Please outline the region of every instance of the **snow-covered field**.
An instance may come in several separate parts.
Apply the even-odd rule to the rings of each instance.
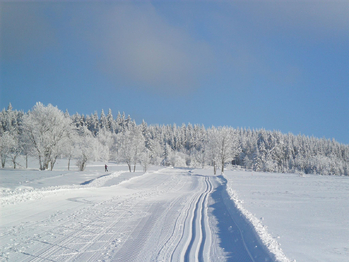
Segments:
[[[269,235],[264,238],[272,237],[277,240],[286,256],[291,260],[312,262],[319,261],[331,261],[342,262],[349,261],[349,177],[308,175],[264,173],[233,171],[225,173],[231,193],[247,217],[251,217],[252,222],[260,227],[264,225]],[[262,228],[261,233],[265,233]]]
[[[287,174],[254,173],[242,171],[228,171],[222,176],[213,176],[211,169],[190,169],[153,167],[145,174],[141,170],[129,174],[125,165],[109,164],[109,172],[104,172],[104,163],[93,163],[83,172],[66,170],[66,161],[60,161],[53,171],[0,169],[1,205],[0,228],[0,261],[7,261],[277,261],[346,261],[349,256],[349,180],[345,177],[300,176]]]

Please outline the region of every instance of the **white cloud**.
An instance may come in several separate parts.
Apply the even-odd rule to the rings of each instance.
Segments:
[[[164,20],[150,3],[107,2],[55,2],[9,3],[1,5],[1,41],[2,55],[12,59],[19,59],[29,53],[37,52],[36,55],[41,55],[47,47],[53,47],[50,52],[83,52],[71,59],[79,59],[80,55],[85,55],[85,60],[108,77],[116,88],[141,88],[163,94],[186,94],[198,88],[201,82],[209,72],[208,68],[212,67],[212,57],[210,48],[206,43],[198,41],[183,29],[169,24]]]
[[[148,4],[131,5],[127,4],[116,4],[102,9],[94,15],[95,22],[92,27],[94,48],[102,50],[101,56],[98,60],[98,68],[114,79],[118,85],[123,85],[127,87],[139,87],[165,94],[179,94],[191,92],[199,87],[201,81],[209,71],[208,69],[212,64],[212,58],[209,46],[205,43],[197,41],[182,29],[170,25],[160,16],[152,5]]]

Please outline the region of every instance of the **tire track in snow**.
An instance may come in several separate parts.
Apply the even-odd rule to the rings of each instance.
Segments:
[[[179,221],[178,224],[180,229],[182,229],[178,235],[177,221],[173,230],[173,234],[171,236],[168,240],[168,242],[174,238],[179,237],[178,241],[173,242],[174,247],[171,253],[169,261],[177,261],[181,260],[182,255],[185,245],[188,245],[189,239],[191,233],[191,224],[193,213],[194,207],[201,195],[201,189],[196,188],[201,185],[200,181],[197,176],[195,180],[195,186],[190,189],[195,190],[196,194],[192,196],[180,213],[178,217]],[[186,237],[187,233],[189,236]]]
[[[195,205],[195,209],[193,211],[193,216],[191,221],[190,228],[191,232],[189,242],[187,246],[184,250],[185,251],[184,255],[181,259],[181,261],[204,261],[208,256],[204,256],[205,244],[208,244],[205,239],[211,239],[210,232],[206,232],[206,229],[209,229],[207,211],[207,202],[208,196],[211,192],[213,187],[209,177],[205,177],[205,189],[200,195]]]
[[[171,255],[171,257],[170,261],[174,261],[174,258],[175,254],[183,240],[187,229],[186,223],[188,219],[189,216],[190,218],[190,210],[192,210],[192,206],[194,206],[197,201],[196,199],[196,197],[192,199],[194,200],[190,202],[186,212],[184,213],[186,214],[183,223],[182,221],[183,226],[182,233],[179,240],[176,245]],[[174,233],[171,237],[174,235],[175,235],[176,228],[174,228]],[[177,224],[178,223],[174,224],[177,225]],[[190,231],[189,229],[188,231]]]
[[[26,250],[18,250],[15,255],[19,261],[35,261],[40,260],[69,261],[73,260],[88,261],[96,261],[100,259],[108,258],[107,252],[116,242],[119,247],[123,245],[117,241],[120,237],[120,232],[126,232],[130,230],[127,223],[132,216],[132,211],[137,204],[150,197],[162,194],[173,186],[174,177],[154,185],[148,181],[144,184],[149,184],[144,191],[132,194],[125,199],[112,199],[78,210],[68,217],[64,217],[62,222],[57,225],[53,226],[52,222],[57,223],[58,221],[49,219],[45,221],[49,226],[49,230],[43,230],[38,237],[34,237],[30,238],[28,244],[21,242],[18,244],[26,244]],[[118,232],[113,228],[118,228]],[[42,228],[39,223],[37,226]]]
[[[174,252],[173,252],[169,254],[169,250],[173,249],[174,244],[175,246],[174,250],[176,249],[180,241],[176,244],[176,238],[178,238],[178,231],[182,226],[183,228],[184,223],[188,216],[190,205],[185,205],[179,210],[181,211],[176,213],[176,218],[174,221],[174,225],[171,230],[169,228],[170,233],[165,242],[161,243],[161,246],[160,246],[155,259],[157,261],[169,261],[167,260],[173,261],[173,256]],[[170,203],[169,207],[180,205],[180,203],[182,203],[186,201],[186,199],[183,195],[183,197],[177,198],[173,201]],[[164,219],[171,215],[168,211],[165,218],[164,216]],[[182,239],[183,235],[182,233],[179,237],[181,239]],[[171,259],[165,259],[166,255]],[[183,184],[181,188],[183,188],[185,184]],[[179,188],[177,191],[179,192]],[[170,207],[169,210],[170,212]]]
[[[165,196],[170,192],[177,197],[175,197],[169,202],[149,202],[145,201],[141,204],[147,215],[139,220],[133,227],[132,231],[127,239],[121,249],[115,250],[115,254],[111,261],[169,261],[158,258],[162,250],[168,248],[168,245],[164,248],[167,242],[160,236],[168,235],[172,228],[166,225],[170,224],[173,217],[171,214],[177,206],[179,206],[182,201],[186,201],[182,194],[182,188],[187,186],[183,177],[171,176],[171,180],[166,179],[166,188],[161,184],[155,188]],[[144,209],[147,205],[149,208]]]
[[[86,215],[84,219],[79,218],[75,223],[69,217],[66,223],[52,230],[47,233],[58,231],[64,226],[66,226],[70,232],[57,240],[50,242],[45,240],[45,246],[35,252],[26,252],[22,254],[29,256],[28,258],[22,261],[33,261],[51,258],[55,261],[69,261],[79,259],[83,261],[94,261],[100,257],[115,236],[115,234],[107,234],[121,220],[125,220],[129,215],[129,210],[123,210],[120,214],[118,209],[113,210],[112,207],[113,203],[108,201],[107,202],[93,206],[96,210],[92,216],[90,216],[84,212],[79,215]],[[139,202],[131,201],[130,208]],[[90,247],[97,244],[98,245],[98,249]],[[136,200],[136,196],[129,200]],[[73,248],[67,248],[71,246]]]
[[[36,234],[16,235],[16,243],[25,248],[11,253],[11,261],[114,261],[118,260],[123,261],[208,261],[212,235],[209,228],[207,211],[209,195],[212,191],[212,177],[193,175],[188,176],[186,172],[170,169],[159,175],[150,174],[133,180],[131,184],[126,182],[121,186],[134,193],[123,195],[117,195],[101,202],[91,202],[77,194],[67,200],[76,202],[85,205],[53,217],[45,217],[30,224]],[[105,190],[114,190],[113,187]],[[96,186],[101,187],[102,183]]]
[[[211,192],[212,192],[213,188],[212,184],[209,180],[209,178],[207,178],[207,182],[209,187],[209,190],[207,194],[205,194],[204,205],[202,209],[201,216],[202,239],[202,240],[199,251],[199,261],[204,261],[204,257],[205,245],[210,246],[210,243],[206,242],[206,240],[211,240],[211,232],[209,231],[208,234],[207,236],[206,231],[206,227],[210,231],[209,225],[207,212],[208,204],[208,197]],[[208,256],[206,257],[209,257],[209,253]]]

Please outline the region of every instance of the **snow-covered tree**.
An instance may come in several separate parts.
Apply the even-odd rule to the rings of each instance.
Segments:
[[[76,152],[77,151],[75,147],[77,139],[78,141],[79,139],[78,134],[75,129],[74,131],[69,134],[64,142],[62,151],[62,155],[68,159],[67,165],[67,169],[70,170],[70,166],[72,158],[75,156]]]
[[[126,132],[120,133],[118,135],[119,148],[118,155],[119,159],[123,162],[127,163],[130,173],[132,170],[131,166],[133,165],[133,170],[135,173],[136,166],[138,162],[139,164],[141,154],[144,150],[145,147],[144,138],[142,134],[141,129],[136,126],[129,130],[124,131]]]
[[[24,116],[23,121],[23,132],[26,137],[26,142],[35,149],[34,151],[39,161],[40,170],[46,170],[53,156],[59,149],[62,143],[72,128],[71,123],[71,119],[64,116],[64,113],[57,108],[51,105],[45,106],[42,103],[38,102],[29,113]]]
[[[88,130],[86,126],[83,126],[79,128],[78,133],[78,137],[76,137],[74,141],[76,151],[75,154],[77,158],[77,162],[76,163],[79,168],[80,172],[81,171],[85,170],[88,161],[94,160],[98,157],[96,147],[97,149],[98,140],[95,138],[90,130]]]
[[[146,146],[143,151],[144,152],[141,152],[139,159],[141,164],[143,168],[143,171],[146,172],[150,163],[151,159],[150,152],[148,148],[147,150]]]
[[[2,168],[4,168],[6,163],[6,160],[9,156],[10,157],[11,152],[16,148],[16,142],[12,135],[7,131],[5,131],[0,137],[0,150],[1,162]]]
[[[18,155],[21,153],[20,134],[20,128],[21,118],[24,113],[13,110],[11,103],[9,103],[7,110],[3,109],[0,113],[0,151],[2,167],[4,168],[6,163],[6,159],[10,158],[14,168],[16,168],[17,162],[16,160]]]
[[[252,166],[253,164],[253,170],[256,171],[263,171],[264,157],[259,151],[258,146],[256,146],[253,156],[253,161]]]
[[[209,131],[209,139],[210,157],[213,162],[214,168],[214,172],[216,175],[216,165],[221,167],[221,172],[224,173],[225,164],[231,162],[238,153],[240,149],[239,148],[238,139],[235,133],[231,128],[223,127],[216,128],[212,127]]]
[[[208,157],[210,162],[214,169],[214,175],[216,175],[217,170],[217,166],[219,162],[219,150],[218,131],[216,128],[212,127],[212,128],[208,130]]]
[[[111,133],[115,133],[116,129],[116,123],[113,117],[112,111],[110,108],[108,111],[107,118],[106,116],[107,120],[107,128]]]
[[[108,127],[108,123],[107,118],[105,114],[103,109],[102,109],[99,122],[99,128],[102,129],[107,129]]]
[[[166,166],[170,166],[171,164],[171,163],[170,159],[172,155],[172,151],[173,151],[171,147],[171,146],[166,143],[163,147],[163,151],[161,165]]]
[[[185,167],[186,165],[186,155],[184,153],[176,151],[171,150],[171,151],[168,158],[169,160],[170,165],[174,167]]]
[[[99,143],[100,144],[98,149],[99,153],[98,152],[99,158],[102,161],[108,162],[110,160],[111,156],[111,152],[113,145],[113,134],[105,128],[101,128],[103,129],[100,129],[96,137],[98,139]]]

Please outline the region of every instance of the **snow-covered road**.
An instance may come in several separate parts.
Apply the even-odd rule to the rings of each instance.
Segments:
[[[248,232],[249,227],[234,208],[226,191],[224,179],[204,173],[200,174],[194,170],[168,168],[143,174],[115,172],[76,186],[65,186],[26,190],[2,196],[1,219],[0,252],[2,261],[272,261],[270,254],[261,245],[253,232]]]

